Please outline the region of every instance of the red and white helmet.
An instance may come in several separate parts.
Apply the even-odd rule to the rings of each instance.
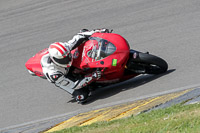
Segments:
[[[55,64],[61,67],[70,67],[72,63],[72,59],[70,51],[68,47],[65,47],[67,46],[63,43],[61,42],[56,42],[50,45],[48,50],[50,55],[50,57]]]

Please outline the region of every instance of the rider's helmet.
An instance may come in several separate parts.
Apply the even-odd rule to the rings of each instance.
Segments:
[[[48,47],[50,48],[48,49],[51,60],[57,65],[61,67],[70,67],[72,63],[72,58],[69,48],[65,46],[65,44],[61,42],[56,42],[52,44]]]

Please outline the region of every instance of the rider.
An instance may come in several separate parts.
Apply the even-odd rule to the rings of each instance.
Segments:
[[[94,81],[99,79],[101,76],[101,71],[96,70],[96,71],[87,75],[83,78],[76,81],[69,79],[67,75],[68,73],[73,60],[70,51],[76,48],[83,43],[88,40],[88,39],[92,34],[98,32],[103,33],[107,33],[110,31],[107,29],[101,29],[89,31],[87,29],[83,29],[76,35],[70,40],[67,42],[56,42],[50,45],[48,49],[49,53],[43,56],[41,60],[42,69],[44,74],[48,80],[49,81],[59,87],[65,90],[74,96],[77,101],[80,102],[85,101],[88,96],[89,91],[84,91],[80,89]]]

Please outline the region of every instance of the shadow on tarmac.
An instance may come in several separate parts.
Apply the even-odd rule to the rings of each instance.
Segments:
[[[151,74],[145,75],[141,75],[128,80],[123,82],[118,83],[105,87],[97,89],[96,90],[92,92],[92,94],[83,105],[86,105],[96,101],[96,100],[103,99],[110,97],[119,93],[123,91],[130,90],[128,89],[133,89],[137,87],[152,81],[157,79],[161,77],[169,74],[175,71],[177,69],[171,69],[166,72],[162,74],[156,75],[149,75]],[[73,103],[77,101],[74,99],[71,100],[67,102],[71,102]]]

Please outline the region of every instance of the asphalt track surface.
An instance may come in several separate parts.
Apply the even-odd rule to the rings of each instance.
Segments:
[[[83,111],[118,103],[136,99],[145,96],[150,96],[157,93],[162,93],[170,91],[175,91],[181,88],[187,88],[187,86],[199,86],[200,80],[200,53],[200,1],[198,0],[104,0],[89,0],[85,1],[73,0],[22,0],[18,1],[14,0],[0,0],[0,83],[0,128],[3,128],[56,116],[76,111]],[[57,41],[67,41],[82,28],[94,29],[104,27],[115,30],[114,32],[122,35],[128,40],[132,48],[143,52],[148,51],[165,59],[169,65],[169,72],[160,76],[147,75],[133,79],[128,82],[97,91],[89,103],[85,105],[81,105],[71,101],[71,96],[67,93],[45,80],[29,75],[24,65],[28,59],[40,50],[48,47],[50,43]]]

